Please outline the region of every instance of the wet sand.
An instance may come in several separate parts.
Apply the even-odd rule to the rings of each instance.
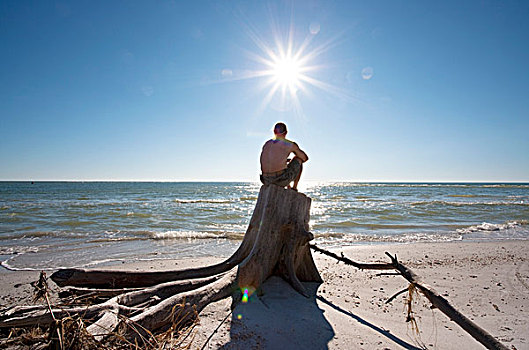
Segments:
[[[407,287],[407,281],[401,276],[378,275],[381,271],[361,271],[315,252],[315,261],[323,279],[323,284],[305,284],[313,296],[307,299],[294,291],[279,278],[270,278],[263,287],[264,295],[259,299],[251,297],[248,303],[239,305],[230,312],[231,298],[207,306],[200,315],[200,323],[194,330],[195,334],[191,348],[200,349],[209,337],[213,334],[206,348],[238,349],[243,348],[288,349],[414,349],[424,347],[434,349],[483,349],[481,345],[438,310],[432,310],[427,299],[421,296],[414,299],[413,310],[418,326],[418,333],[406,319],[406,292],[388,304],[384,303],[395,293]],[[529,349],[529,241],[421,243],[395,245],[364,245],[332,250],[358,262],[387,262],[386,251],[397,255],[400,261],[410,268],[461,312],[510,348]],[[0,274],[0,304],[1,308],[30,302],[31,290],[30,282],[38,279],[38,272],[30,271],[13,272],[2,270]],[[218,258],[155,261],[112,266],[116,269],[161,270],[208,265],[222,260]]]

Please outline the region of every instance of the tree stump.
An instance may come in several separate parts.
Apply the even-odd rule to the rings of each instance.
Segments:
[[[287,190],[274,185],[262,186],[252,220],[255,224],[250,233],[254,242],[252,250],[246,259],[239,265],[238,276],[238,282],[241,289],[247,288],[252,291],[258,289],[266,279],[272,275],[278,275],[290,283],[295,290],[307,297],[309,297],[300,281],[313,282],[323,282],[314,263],[308,243],[314,237],[309,231],[310,209],[311,199],[305,195],[292,190]]]
[[[210,303],[235,294],[239,295],[243,289],[247,294],[260,290],[260,286],[272,275],[278,275],[287,281],[293,288],[304,296],[308,296],[302,282],[323,282],[314,263],[308,242],[314,238],[309,229],[311,199],[296,191],[273,185],[261,186],[255,208],[243,241],[235,253],[222,263],[210,266],[185,270],[157,272],[73,269],[63,269],[52,274],[51,279],[60,286],[108,288],[104,289],[70,288],[68,293],[88,293],[109,299],[101,304],[81,307],[57,308],[48,305],[38,306],[14,307],[0,312],[0,327],[19,327],[35,325],[49,325],[56,319],[77,314],[90,324],[87,330],[102,339],[102,335],[111,334],[120,324],[127,329],[124,333],[129,339],[147,336],[152,332],[165,330],[176,322],[182,325],[182,319],[176,321],[174,317],[190,318]],[[126,324],[135,324],[133,332]]]

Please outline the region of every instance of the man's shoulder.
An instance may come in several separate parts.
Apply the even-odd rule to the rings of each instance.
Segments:
[[[271,140],[268,140],[264,143],[262,148],[264,149],[265,148],[269,147],[274,144],[274,139],[269,139]]]
[[[291,140],[287,140],[289,144],[295,147],[299,147],[297,143]]]
[[[268,146],[279,147],[283,148],[285,147],[290,148],[294,148],[292,147],[298,148],[298,145],[294,142],[290,140],[286,139],[271,139],[267,141],[266,141],[262,148],[264,148]]]

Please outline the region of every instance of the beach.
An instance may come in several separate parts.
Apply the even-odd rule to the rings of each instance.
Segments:
[[[239,305],[231,312],[229,298],[209,305],[200,314],[200,322],[193,330],[191,349],[200,349],[211,335],[207,348],[216,349],[260,348],[267,349],[287,348],[332,349],[412,349],[424,347],[432,349],[483,349],[481,345],[438,310],[430,310],[430,303],[422,296],[414,297],[412,308],[417,322],[418,334],[406,319],[406,292],[389,303],[384,303],[394,294],[408,286],[407,280],[400,276],[379,275],[380,271],[359,270],[317,253],[313,253],[317,267],[324,281],[322,285],[306,283],[306,288],[314,294],[308,299],[300,295],[279,278],[272,277],[263,285],[263,294],[258,300],[252,297],[248,303]],[[386,251],[397,256],[400,262],[410,268],[462,313],[510,348],[529,349],[529,241],[521,240],[361,245],[331,249],[357,262],[387,262]],[[30,303],[31,289],[30,282],[38,278],[38,271],[8,271],[3,269],[0,274],[0,306],[4,307]],[[113,269],[159,271],[209,265],[221,261],[223,257],[202,257],[184,259],[143,261],[106,266]],[[56,287],[50,280],[53,291]]]
[[[483,345],[442,312],[446,302],[484,330],[484,336],[504,350],[529,349],[529,100],[529,1],[284,1],[3,1],[0,6],[0,186],[0,349],[177,349],[483,349]],[[346,264],[347,259],[366,265]]]

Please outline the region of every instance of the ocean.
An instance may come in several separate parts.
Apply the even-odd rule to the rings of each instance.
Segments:
[[[82,182],[0,182],[0,260],[3,270],[32,270],[98,266],[140,260],[168,259],[207,256],[229,256],[235,251],[243,238],[258,196],[260,183]],[[496,240],[529,239],[529,184],[523,183],[321,183],[300,182],[300,190],[312,198],[310,227],[317,245],[329,247],[365,244],[456,241],[463,240]]]

